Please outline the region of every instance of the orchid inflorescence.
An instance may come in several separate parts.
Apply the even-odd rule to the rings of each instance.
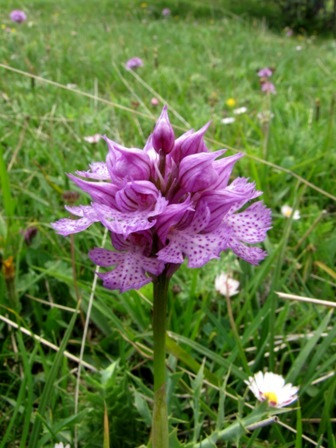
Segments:
[[[89,171],[77,171],[76,176],[69,173],[69,178],[92,198],[92,205],[66,206],[66,210],[80,219],[62,219],[51,225],[58,233],[65,236],[83,231],[97,221],[109,230],[114,251],[96,247],[88,253],[93,262],[102,267],[114,267],[111,271],[99,274],[107,288],[123,291],[140,288],[163,273],[168,276],[172,275],[183,262],[188,258],[188,267],[195,268],[201,267],[211,259],[218,259],[221,252],[230,249],[238,256],[252,264],[258,264],[267,254],[262,249],[251,245],[262,242],[271,224],[271,212],[260,200],[246,207],[248,202],[260,196],[262,192],[256,190],[255,185],[242,176],[229,183],[233,166],[244,154],[238,153],[224,158],[225,149],[210,153],[203,139],[209,123],[197,131],[190,130],[176,139],[165,106],[143,149],[124,147],[104,136],[108,149],[106,161],[91,163]]]

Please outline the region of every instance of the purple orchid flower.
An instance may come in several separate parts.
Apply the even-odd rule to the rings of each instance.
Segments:
[[[249,203],[261,195],[254,183],[240,177],[229,183],[234,164],[244,155],[240,153],[223,158],[224,150],[209,152],[204,141],[204,136],[209,124],[195,132],[191,130],[176,139],[165,106],[148,141],[143,150],[136,148],[126,148],[104,137],[108,147],[107,161],[91,163],[89,171],[79,171],[69,177],[77,186],[91,196],[92,205],[65,207],[68,211],[79,219],[62,219],[52,224],[57,233],[65,236],[83,231],[96,222],[100,222],[110,233],[113,250],[97,248],[90,251],[89,256],[95,264],[112,270],[99,274],[105,287],[122,291],[139,288],[148,283],[164,272],[171,275],[187,258],[189,268],[201,267],[210,260],[219,258],[221,252],[230,249],[239,257],[252,264],[258,264],[267,253],[255,245],[262,242],[271,226],[271,213],[261,201]]]
[[[274,70],[268,67],[263,67],[265,68],[260,69],[257,73],[258,76],[262,78],[268,78],[272,76]]]
[[[24,11],[20,10],[12,10],[10,14],[10,18],[13,22],[20,23],[21,23],[27,20],[27,17]]]
[[[276,89],[274,84],[268,81],[261,83],[261,91],[265,93],[269,93],[274,94],[276,93]]]
[[[133,57],[126,62],[125,66],[127,70],[135,70],[138,68],[143,66],[144,65],[142,59],[138,57]]]

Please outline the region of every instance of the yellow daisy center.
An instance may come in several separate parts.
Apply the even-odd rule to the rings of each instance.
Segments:
[[[278,398],[275,392],[271,392],[272,391],[268,392],[264,392],[263,395],[267,400],[271,406],[276,406],[278,403]]]
[[[229,98],[226,102],[226,104],[230,107],[234,107],[236,104],[236,100],[233,98]]]

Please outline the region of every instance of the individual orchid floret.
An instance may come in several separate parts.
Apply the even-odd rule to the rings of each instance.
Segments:
[[[155,150],[159,153],[162,151],[166,154],[170,153],[174,147],[175,139],[174,131],[170,123],[169,118],[167,112],[167,106],[164,107],[158,121],[157,122],[152,135],[152,144]]]
[[[106,161],[107,169],[111,178],[114,179],[119,178],[129,180],[145,180],[149,179],[152,165],[149,156],[142,150],[135,148],[126,148],[114,142],[106,137],[104,138],[108,145],[109,151]]]
[[[218,151],[214,153],[204,153],[189,155],[182,159],[179,170],[179,183],[182,191],[187,192],[194,192],[206,189],[218,179],[218,175],[214,167],[213,161],[219,156],[223,154],[224,151]]]
[[[114,270],[104,273],[97,274],[103,281],[103,285],[109,289],[118,289],[122,292],[131,289],[138,289],[153,280],[150,274],[157,276],[163,271],[165,266],[163,262],[153,257],[147,257],[152,245],[152,235],[148,232],[141,232],[130,235],[126,240],[122,239],[116,235],[112,236],[113,245],[120,251],[112,251],[100,248],[95,248],[89,252],[90,259],[96,264],[103,267],[109,267],[114,266]]]
[[[260,201],[248,205],[261,194],[248,179],[238,178],[230,183],[233,167],[244,154],[238,153],[228,157],[223,157],[225,150],[209,152],[204,141],[204,135],[210,123],[195,131],[188,131],[176,139],[168,117],[167,108],[164,107],[152,133],[149,137],[143,149],[123,147],[104,136],[108,149],[105,161],[91,163],[88,171],[77,171],[75,175],[69,174],[69,178],[83,191],[89,194],[92,202],[88,205],[65,207],[73,218],[64,218],[51,225],[57,233],[66,236],[83,231],[96,222],[100,223],[109,231],[114,251],[97,248],[90,251],[90,259],[100,266],[112,269],[99,275],[107,288],[124,291],[142,286],[156,279],[163,272],[170,277],[187,258],[189,268],[199,268],[212,259],[218,259],[221,252],[230,249],[237,255],[252,264],[258,264],[267,253],[255,245],[262,242],[271,226],[271,212]]]
[[[299,388],[289,383],[286,384],[284,378],[280,375],[269,372],[264,373],[260,371],[252,377],[249,377],[245,382],[258,400],[262,402],[267,400],[269,407],[281,408],[291,404],[298,399],[298,394]]]
[[[175,146],[171,154],[171,155],[178,164],[185,156],[206,152],[209,152],[204,141],[204,136],[206,132],[210,125],[210,121],[206,124],[202,128],[195,132],[192,130],[188,131],[177,139],[175,142]]]
[[[235,280],[234,278],[230,276],[226,273],[223,272],[215,278],[215,289],[222,295],[226,297],[230,297],[239,293],[239,281]]]

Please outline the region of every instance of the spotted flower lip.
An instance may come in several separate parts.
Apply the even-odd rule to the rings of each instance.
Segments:
[[[299,388],[289,383],[286,384],[285,379],[280,375],[269,372],[264,373],[260,371],[252,377],[250,377],[245,382],[258,400],[262,402],[267,401],[270,407],[281,408],[289,405],[298,399],[298,394]]]
[[[230,179],[235,163],[244,155],[240,153],[224,157],[225,150],[210,152],[205,144],[204,137],[210,122],[196,131],[191,130],[176,138],[168,116],[167,107],[164,107],[156,124],[143,149],[124,147],[104,136],[108,151],[105,161],[92,162],[87,171],[77,171],[67,177],[91,197],[91,205],[67,206],[66,210],[76,219],[64,218],[52,224],[56,232],[64,236],[78,233],[98,222],[108,230],[114,250],[95,248],[90,251],[89,258],[98,265],[112,270],[99,274],[105,287],[122,291],[138,288],[154,280],[164,271],[169,276],[186,260],[190,268],[199,268],[212,259],[218,259],[221,252],[230,249],[238,256],[252,264],[258,264],[267,253],[255,245],[262,242],[271,226],[271,214],[261,201],[250,203],[263,194],[256,190],[254,183],[244,178],[237,178],[230,183]]]

